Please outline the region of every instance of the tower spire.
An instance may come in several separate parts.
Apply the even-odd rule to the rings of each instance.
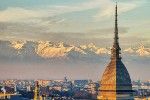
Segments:
[[[111,50],[111,59],[113,60],[117,60],[121,59],[121,55],[120,57],[121,51],[120,53],[121,49],[119,45],[119,41],[118,32],[118,14],[117,7],[117,3],[116,1],[115,14],[115,24],[114,35],[114,39],[113,46]]]
[[[100,82],[100,86],[97,98],[99,100],[134,100],[133,92],[132,88],[132,84],[130,76],[125,66],[121,60],[121,58],[120,54],[121,49],[119,45],[118,28],[118,22],[117,15],[118,17],[117,10],[117,4],[116,2],[115,13],[115,20],[114,35],[114,39],[113,46],[111,50],[111,60],[104,72],[102,78]]]
[[[40,87],[39,86],[39,82],[37,81],[36,80],[35,85],[34,96],[34,100],[41,100],[40,97],[39,91]]]

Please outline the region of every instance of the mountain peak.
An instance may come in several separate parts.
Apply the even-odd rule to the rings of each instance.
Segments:
[[[24,41],[10,41],[11,45],[9,45],[15,49],[19,50],[22,49],[22,48],[26,42]]]

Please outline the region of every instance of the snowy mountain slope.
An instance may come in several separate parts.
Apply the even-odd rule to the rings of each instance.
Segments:
[[[47,59],[60,58],[67,59],[72,58],[76,59],[81,58],[95,58],[100,57],[104,55],[110,55],[110,49],[103,47],[99,47],[95,45],[92,43],[88,45],[75,46],[73,45],[68,45],[62,42],[56,43],[48,41],[37,41],[39,42],[33,41],[0,41],[0,58],[8,59],[21,59],[19,58],[26,59]],[[143,45],[136,48],[132,48],[130,47],[123,50],[122,49],[123,55],[128,54],[142,56],[150,57],[150,48],[145,48]]]

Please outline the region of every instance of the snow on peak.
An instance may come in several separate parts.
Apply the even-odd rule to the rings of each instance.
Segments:
[[[9,45],[5,44],[3,45],[6,45],[2,47],[8,46],[12,48],[14,48],[15,51],[12,51],[12,49],[8,48],[8,51],[16,52],[17,50],[19,53],[19,55],[23,55],[29,53],[30,51],[30,55],[35,56],[37,55],[43,58],[60,58],[77,57],[81,57],[82,59],[82,55],[84,57],[95,56],[99,56],[103,54],[111,54],[111,50],[110,48],[100,47],[96,46],[95,44],[91,43],[87,45],[81,45],[77,46],[73,45],[69,45],[62,42],[58,42],[42,41],[36,41],[32,42],[28,41],[22,42],[24,41],[11,41],[10,40]],[[132,47],[123,50],[124,54],[128,54],[126,53],[132,54],[136,54],[140,56],[150,56],[150,48],[146,48],[142,45],[138,48],[130,48]]]
[[[81,54],[85,54],[85,52],[81,49],[75,46],[64,44],[63,42],[55,43],[56,44],[52,43],[51,43],[47,41],[48,42],[39,42],[37,47],[36,52],[39,56],[46,58],[51,58],[55,57],[53,58],[58,57],[66,57],[68,53],[73,52],[77,52]]]
[[[110,51],[105,48],[99,48],[98,50],[97,48],[96,54],[110,54]]]
[[[135,52],[131,47],[126,49],[123,51],[129,53],[134,53]]]
[[[65,48],[62,43],[55,45],[54,45],[47,41],[48,42],[39,42],[36,50],[37,54],[41,56],[41,57],[48,58],[57,57],[61,57],[65,56],[65,52],[69,50],[67,49],[71,49],[69,48]]]
[[[149,56],[150,54],[150,53],[147,48],[144,47],[144,45],[141,45],[136,52],[137,53],[141,56]]]
[[[17,50],[23,49],[22,48],[26,42],[20,41],[11,41],[10,43],[12,44],[10,46]]]
[[[89,45],[88,43],[88,48],[90,48],[92,50],[96,50],[97,48],[94,43],[90,43]]]

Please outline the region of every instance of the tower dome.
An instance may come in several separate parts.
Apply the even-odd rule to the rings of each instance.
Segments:
[[[115,28],[114,37],[114,41],[113,46],[111,50],[111,60],[107,67],[106,68],[104,72],[101,80],[100,83],[99,93],[98,94],[97,99],[102,100],[133,100],[133,94],[131,81],[130,76],[125,66],[121,60],[121,48],[120,48],[118,39],[119,39],[118,35],[118,31],[117,14],[117,3],[116,5],[115,22]]]

